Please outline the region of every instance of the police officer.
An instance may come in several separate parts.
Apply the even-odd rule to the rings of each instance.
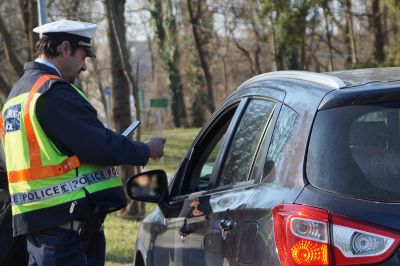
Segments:
[[[86,70],[86,57],[95,57],[91,44],[91,40],[97,27],[95,24],[65,20],[61,20],[37,27],[33,31],[43,35],[37,44],[37,59],[33,62],[25,64],[23,75],[12,89],[2,111],[1,132],[6,158],[7,171],[12,208],[14,236],[27,235],[27,242],[30,265],[103,265],[105,258],[105,243],[103,230],[96,230],[90,249],[83,249],[81,232],[87,222],[100,213],[106,213],[120,209],[126,205],[120,177],[115,169],[111,166],[128,164],[133,165],[145,165],[149,158],[155,159],[163,156],[164,138],[152,138],[143,143],[133,141],[104,127],[97,117],[96,111],[87,100],[86,95],[72,83],[81,72]]]

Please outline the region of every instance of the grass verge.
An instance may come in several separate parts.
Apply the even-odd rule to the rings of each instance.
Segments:
[[[106,265],[111,266],[132,265],[133,261],[133,254],[137,233],[140,226],[140,222],[126,219],[112,214],[106,218],[104,225],[107,244],[106,255]],[[161,133],[167,140],[164,151],[164,155],[163,159],[157,161],[151,160],[144,170],[157,169],[164,169],[170,177],[175,171],[200,129],[198,127],[193,129],[182,129],[166,130]],[[153,136],[159,136],[161,132],[146,132],[142,135],[142,139],[145,140]],[[146,204],[146,213],[148,213],[154,208],[155,204]]]
[[[140,226],[140,222],[131,220],[124,219],[112,214],[107,216],[104,226],[105,228],[105,234],[107,243],[106,250],[106,265],[132,265],[133,259],[133,252],[136,239],[136,236]]]

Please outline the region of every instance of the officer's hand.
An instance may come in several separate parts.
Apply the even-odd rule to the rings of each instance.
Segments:
[[[153,137],[155,138],[150,138],[150,139],[144,142],[149,148],[150,150],[150,158],[153,159],[158,159],[163,156],[164,152],[164,145],[166,141],[166,139],[162,137]]]

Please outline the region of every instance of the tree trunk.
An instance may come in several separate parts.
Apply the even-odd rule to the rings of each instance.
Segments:
[[[21,62],[18,59],[13,48],[13,45],[10,38],[11,35],[7,30],[2,16],[0,16],[0,34],[2,35],[4,44],[5,44],[5,49],[6,55],[9,61],[16,73],[20,76],[22,76],[23,72],[23,66]]]
[[[329,53],[329,58],[328,71],[333,71],[335,70],[333,61],[333,57],[332,40],[332,32],[329,26],[329,21],[328,19],[330,12],[327,12],[325,8],[324,10],[325,26],[325,30],[326,34],[327,42]]]
[[[300,28],[299,29],[298,33],[299,33],[298,39],[299,38],[298,42],[296,42],[295,46],[297,46],[298,53],[300,56],[299,65],[301,70],[305,70],[306,64],[307,53],[306,46],[307,30],[308,24],[306,18],[310,9],[310,7],[306,4],[302,4],[304,5],[299,8],[298,14],[296,14],[296,18],[294,23],[293,28],[296,28],[296,25]]]
[[[186,109],[186,105],[184,99],[183,88],[180,69],[179,68],[180,56],[180,52],[178,48],[178,34],[177,29],[176,18],[173,14],[172,0],[169,0],[166,14],[166,18],[168,23],[168,32],[170,35],[170,46],[175,48],[172,51],[172,60],[173,64],[168,68],[170,69],[169,73],[171,84],[170,90],[177,104],[176,108],[181,122],[181,126],[188,127],[187,114]]]
[[[181,79],[180,69],[178,68],[180,57],[178,46],[177,30],[176,19],[172,13],[172,2],[169,0],[167,3],[167,7],[163,4],[166,1],[158,0],[149,0],[149,2],[152,6],[150,12],[158,42],[158,50],[161,60],[162,65],[168,76],[168,86],[171,97],[171,108],[175,127],[188,126],[186,107],[184,100],[183,87]]]
[[[385,45],[384,40],[385,42],[385,38],[383,34],[382,15],[380,5],[381,0],[372,0],[372,15],[370,20],[370,24],[373,31],[374,37],[374,58],[377,63],[381,63],[385,61],[385,50],[384,52]]]
[[[345,33],[344,43],[346,51],[345,69],[346,68],[355,68],[358,63],[358,59],[357,54],[355,37],[354,30],[353,21],[352,4],[351,0],[341,0],[340,3],[344,9],[345,15],[345,26],[344,35]]]
[[[124,13],[125,9],[125,0],[105,0],[105,7],[108,25],[108,37],[110,42],[110,46],[112,85],[112,109],[114,125],[116,132],[121,132],[128,127],[131,122],[130,94],[131,88],[133,91],[137,90],[134,79],[132,75],[132,69],[129,63],[129,54],[127,49],[125,33],[126,33]],[[133,217],[141,216],[144,210],[139,210],[139,204],[136,202],[131,202],[128,206],[127,210],[124,214]],[[122,166],[120,172],[124,184],[127,178],[135,174],[135,168],[128,166]],[[138,117],[141,114],[137,113]],[[135,95],[137,98],[137,93]]]
[[[35,0],[19,0],[19,4],[21,12],[22,19],[24,26],[24,31],[26,36],[27,42],[28,61],[32,61],[34,59],[35,51],[35,45],[39,38],[39,34],[33,33],[32,29],[38,26],[38,18],[37,1]]]
[[[1,110],[11,90],[11,86],[8,84],[7,83],[1,75],[0,76],[0,107]]]
[[[187,0],[189,14],[190,18],[190,22],[192,26],[192,29],[195,45],[200,63],[206,83],[208,96],[207,101],[207,105],[210,112],[213,113],[215,109],[214,100],[214,95],[212,83],[212,76],[210,72],[209,62],[207,61],[205,49],[201,40],[199,29],[201,26],[199,22],[201,15],[202,17],[203,0],[199,0],[195,1],[191,0]],[[193,7],[193,3],[197,3],[196,13],[194,12]]]
[[[106,120],[108,124],[111,120],[110,114],[108,111],[108,104],[106,98],[105,92],[104,91],[104,87],[101,80],[101,74],[98,68],[98,64],[97,62],[93,62],[93,67],[95,78],[94,78],[101,96],[101,101],[104,111],[106,115]],[[106,126],[111,127],[110,123]]]
[[[259,42],[257,42],[257,46],[255,52],[254,51],[255,65],[256,72],[257,74],[261,74],[264,72],[261,69],[261,65],[260,61],[261,53],[262,52],[261,47]]]
[[[278,56],[278,48],[276,32],[276,26],[274,25],[272,17],[269,17],[269,18],[271,22],[271,45],[273,60],[272,65],[271,67],[272,71],[276,71],[280,69],[280,61],[281,61]]]
[[[250,69],[251,74],[252,76],[255,75],[256,71],[254,65],[253,60],[249,51],[244,48],[244,47],[240,45],[239,41],[235,39],[235,44],[237,48],[241,51],[243,55],[247,58]]]

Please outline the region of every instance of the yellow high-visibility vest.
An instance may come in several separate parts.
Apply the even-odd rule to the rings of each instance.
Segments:
[[[35,105],[41,94],[48,90],[54,82],[65,82],[60,77],[52,75],[41,75],[36,81],[29,92],[23,93],[6,101],[1,114],[2,118],[0,128],[5,154],[13,217],[26,215],[35,211],[39,220],[41,212],[51,211],[52,207],[81,200],[88,196],[96,198],[96,193],[112,188],[118,188],[115,193],[123,193],[121,188],[122,182],[115,168],[111,167],[98,166],[81,163],[77,156],[68,157],[60,152],[45,134],[35,114]],[[120,200],[124,195],[117,195],[115,204],[108,202],[108,205],[115,209],[123,207],[126,203]],[[79,89],[70,84],[82,97],[87,98]],[[25,220],[21,216],[20,221]]]

